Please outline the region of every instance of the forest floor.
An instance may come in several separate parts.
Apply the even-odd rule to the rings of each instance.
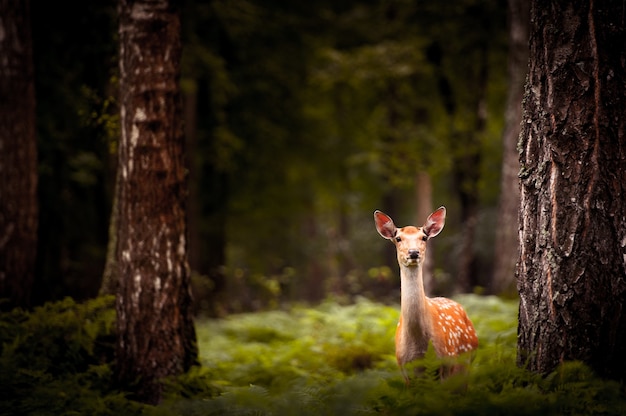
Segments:
[[[393,340],[399,309],[362,299],[351,305],[342,305],[329,301],[315,307],[294,307],[287,311],[273,311],[234,315],[224,319],[200,319],[196,321],[201,366],[174,380],[167,381],[164,402],[157,407],[140,405],[112,387],[111,358],[108,354],[114,317],[111,299],[100,299],[82,304],[67,300],[40,308],[29,314],[13,312],[2,316],[2,355],[0,359],[0,414],[56,415],[61,414],[116,415],[122,414],[177,415],[448,415],[626,414],[626,401],[623,384],[598,379],[585,365],[568,362],[552,374],[542,378],[516,366],[517,302],[466,294],[455,299],[464,305],[478,332],[480,345],[466,373],[440,381],[436,374],[440,364],[431,351],[419,364],[424,373],[407,386],[395,362]]]

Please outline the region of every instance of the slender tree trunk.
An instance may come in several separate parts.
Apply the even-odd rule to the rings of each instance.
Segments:
[[[129,386],[136,382],[135,391],[139,400],[149,403],[158,403],[161,398],[161,378],[182,373],[197,361],[197,350],[192,316],[185,218],[187,193],[183,150],[182,109],[178,82],[181,50],[179,12],[169,1],[133,1],[120,0],[120,85],[121,139],[119,149],[120,176],[117,257],[119,279],[117,301],[118,325],[117,374],[122,385]]]
[[[211,316],[219,316],[226,307],[223,294],[226,287],[224,268],[226,261],[226,210],[229,196],[228,173],[215,166],[215,162],[206,157],[207,152],[213,151],[211,140],[215,140],[217,127],[204,117],[198,118],[198,114],[210,114],[216,111],[208,93],[212,86],[206,79],[196,79],[191,90],[186,92],[183,102],[185,117],[185,133],[188,151],[189,183],[189,201],[188,218],[189,240],[189,258],[191,269],[195,273],[194,286],[194,294],[195,310]]]
[[[117,251],[119,212],[120,168],[118,169],[116,176],[109,224],[107,249],[102,281],[99,292],[100,296],[117,294],[119,278],[118,276]]]
[[[521,138],[521,156],[520,260],[517,270],[521,302],[518,344],[518,363],[538,372],[549,372],[565,360],[582,360],[603,376],[624,381],[626,370],[626,199],[626,99],[624,93],[626,78],[626,28],[624,3],[620,0],[588,0],[543,2],[535,0],[531,4],[530,61]]]
[[[327,274],[324,260],[319,257],[320,250],[311,249],[309,253],[308,260],[306,267],[306,282],[301,290],[300,297],[305,299],[309,302],[319,302],[325,297],[325,289],[327,281]],[[303,229],[303,234],[311,246],[314,247],[320,239],[320,228],[315,213],[314,204],[311,200],[309,213],[304,220]]]
[[[187,215],[187,219],[189,242],[189,263],[192,271],[198,271],[201,267],[201,260],[202,256],[200,232],[200,208],[198,183],[199,179],[199,175],[197,163],[195,163],[195,154],[198,149],[197,144],[197,94],[197,83],[193,83],[193,86],[189,90],[184,92],[183,98],[184,124],[184,132],[186,141],[187,157],[187,166],[189,166],[189,195]]]
[[[458,155],[454,163],[454,174],[457,192],[460,199],[462,232],[461,239],[461,245],[458,262],[457,282],[461,291],[470,293],[478,283],[476,257],[474,245],[478,220],[480,167],[481,161],[481,149],[480,138],[486,127],[486,103],[488,74],[487,45],[481,43],[479,54],[480,58],[477,63],[479,67],[476,81],[475,100],[473,104],[475,121],[473,130],[456,134],[457,138],[456,146]]]
[[[421,171],[416,174],[415,181],[416,205],[416,215],[412,224],[416,225],[423,224],[428,217],[437,207],[433,207],[432,190],[432,184],[430,175],[425,171]],[[432,295],[436,285],[434,278],[434,274],[435,266],[434,257],[436,242],[437,241],[433,240],[429,242],[429,248],[426,252],[426,257],[422,266],[423,270],[423,280],[425,291],[427,295]]]
[[[519,210],[519,156],[517,148],[522,117],[522,102],[524,85],[528,64],[529,0],[508,0],[509,38],[508,75],[509,88],[505,113],[505,127],[502,140],[503,144],[503,149],[500,194],[495,242],[494,268],[491,286],[491,293],[513,293],[515,289],[515,266],[518,259],[519,246],[517,218]]]
[[[17,306],[29,307],[35,270],[38,217],[37,182],[37,151],[35,125],[35,100],[30,17],[30,2],[26,0],[22,1],[0,0],[0,298],[6,298],[10,301],[1,308]]]
[[[399,218],[399,212],[400,212],[398,199],[398,192],[396,188],[390,188],[382,195],[382,210],[393,218]],[[397,262],[397,256],[395,248],[391,245],[385,244],[383,247],[383,254],[384,264],[391,267],[394,270],[393,275],[398,276],[397,270],[395,270]],[[387,295],[389,291],[398,287],[399,281],[394,277],[393,281],[389,283],[389,287],[380,288],[383,290],[387,293],[380,293],[381,296]]]

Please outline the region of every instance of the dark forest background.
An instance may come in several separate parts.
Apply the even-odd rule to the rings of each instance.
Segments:
[[[447,227],[432,248],[430,294],[491,290],[502,277],[493,273],[505,112],[508,56],[507,2],[460,0],[443,3],[419,1],[326,1],[304,2],[243,0],[206,2],[187,0],[182,7],[183,49],[182,85],[189,174],[189,252],[197,311],[218,314],[276,306],[285,301],[301,300],[315,302],[330,296],[348,301],[357,295],[397,301],[399,286],[392,246],[382,241],[373,228],[372,212],[378,208],[393,216],[400,225],[421,224],[432,209],[444,204],[448,209]],[[94,297],[100,291],[107,255],[108,230],[115,182],[117,141],[119,136],[117,11],[114,1],[75,2],[62,7],[58,3],[33,0],[31,7],[36,88],[40,211],[37,267],[33,293],[33,304],[70,296],[78,300]]]

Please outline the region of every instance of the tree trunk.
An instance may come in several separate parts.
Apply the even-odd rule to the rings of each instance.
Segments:
[[[519,210],[519,156],[517,148],[522,117],[522,102],[524,86],[528,65],[529,4],[527,0],[508,0],[509,33],[508,84],[508,93],[505,114],[505,126],[502,139],[503,145],[501,182],[495,242],[494,268],[491,285],[491,292],[496,294],[505,293],[513,293],[515,289],[515,267],[518,257],[519,247],[517,218]]]
[[[190,267],[192,271],[199,271],[202,257],[200,230],[200,208],[199,197],[200,193],[198,184],[199,170],[194,156],[198,150],[197,143],[197,94],[198,96],[196,81],[187,91],[183,91],[184,132],[186,144],[189,172],[188,178],[189,184],[188,189],[189,193],[187,215],[188,237],[189,246],[188,253]]]
[[[98,296],[111,295],[117,294],[119,278],[118,276],[117,251],[119,209],[120,169],[118,169],[116,176],[113,194],[113,199],[109,221],[108,240],[103,276]]]
[[[37,151],[35,125],[35,100],[29,1],[0,0],[0,75],[0,298],[6,298],[10,301],[3,305],[2,309],[15,306],[28,307],[34,278],[37,240],[38,212],[37,187]]]
[[[195,311],[211,316],[219,316],[226,308],[224,297],[226,286],[225,266],[226,262],[226,229],[227,209],[229,194],[228,177],[226,172],[217,168],[212,160],[205,155],[213,151],[216,127],[212,123],[212,117],[202,117],[198,118],[198,114],[205,115],[216,111],[212,105],[211,98],[208,92],[213,88],[206,79],[200,78],[187,83],[192,85],[182,98],[185,117],[185,129],[189,174],[189,204],[188,208],[189,258],[190,266],[195,276],[193,280]]]
[[[473,104],[475,121],[473,130],[455,133],[455,158],[453,166],[456,190],[460,201],[462,230],[461,235],[460,251],[458,260],[457,285],[462,292],[471,292],[478,283],[477,269],[477,260],[475,250],[475,238],[478,221],[480,166],[482,157],[480,139],[486,127],[487,117],[486,107],[488,72],[488,55],[487,44],[483,43],[479,46],[479,59],[477,63],[479,67],[477,71],[475,96]]]
[[[626,36],[623,1],[553,1],[549,6],[538,0],[531,2],[530,63],[524,108],[520,161],[521,165],[520,258],[517,270],[521,301],[518,346],[518,363],[538,372],[549,372],[565,360],[582,360],[602,376],[623,380],[626,373],[626,229],[626,110],[624,87],[626,81]]]
[[[192,317],[185,219],[186,186],[179,79],[181,50],[179,11],[166,1],[120,1],[120,86],[121,138],[119,149],[120,178],[117,259],[119,274],[117,305],[118,321],[117,374],[121,384],[127,388],[137,381],[134,389],[139,400],[149,403],[158,403],[161,397],[160,378],[184,372],[197,361],[197,348]]]
[[[425,171],[419,171],[415,177],[416,216],[412,225],[419,226],[424,224],[429,215],[437,208],[433,206],[432,189],[432,182],[429,173]],[[436,240],[429,241],[429,248],[426,252],[426,257],[423,264],[423,281],[426,295],[433,295],[436,288],[436,284],[434,277],[435,264],[434,259]]]

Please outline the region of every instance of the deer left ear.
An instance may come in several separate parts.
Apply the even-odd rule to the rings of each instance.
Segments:
[[[382,237],[388,239],[392,239],[396,233],[396,228],[391,218],[382,212],[377,209],[374,213],[375,224],[377,230]]]
[[[427,235],[429,239],[436,236],[441,232],[445,225],[446,209],[443,205],[435,211],[427,218],[426,222],[423,226],[422,231]]]

